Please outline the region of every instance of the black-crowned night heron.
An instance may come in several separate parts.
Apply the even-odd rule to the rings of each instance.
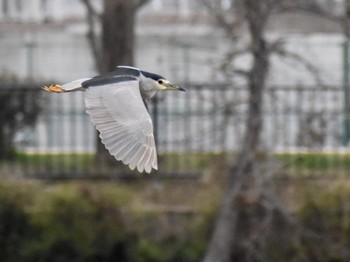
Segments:
[[[152,121],[147,109],[146,100],[152,98],[158,91],[167,90],[173,90],[186,91],[183,88],[172,84],[162,76],[144,71],[133,67],[123,66],[118,66],[115,70],[107,74],[90,78],[81,79],[62,85],[54,85],[42,87],[45,91],[59,93],[64,92],[81,91],[85,91],[85,104],[91,120],[100,134],[101,141],[112,155],[118,160],[129,166],[133,171],[136,167],[139,172],[145,171],[149,174],[152,169],[158,169],[156,148],[154,138]]]

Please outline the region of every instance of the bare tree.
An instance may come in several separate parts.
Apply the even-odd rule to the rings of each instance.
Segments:
[[[89,28],[87,36],[89,43],[95,62],[96,68],[99,73],[105,73],[112,70],[118,65],[134,65],[134,50],[135,34],[134,30],[135,26],[135,16],[140,7],[141,7],[150,0],[103,0],[103,9],[102,13],[98,13],[91,0],[81,0],[87,11],[87,21]],[[97,157],[98,163],[105,165],[115,162],[97,136]],[[102,33],[98,33],[100,27]]]
[[[255,261],[270,261],[266,252],[266,240],[269,234],[267,229],[273,227],[278,216],[280,222],[289,228],[293,227],[291,217],[288,212],[279,201],[273,190],[272,176],[274,171],[271,167],[259,161],[259,154],[263,124],[263,95],[270,66],[270,60],[272,55],[284,56],[299,62],[318,79],[317,67],[303,58],[285,49],[281,40],[271,41],[266,36],[268,23],[273,15],[287,12],[302,11],[321,16],[339,22],[341,18],[324,7],[325,1],[265,0],[261,1],[251,0],[241,0],[231,1],[231,8],[221,9],[220,1],[210,0],[202,0],[214,18],[217,25],[224,30],[232,48],[227,54],[220,68],[229,79],[241,78],[245,80],[249,93],[247,117],[245,127],[245,135],[240,149],[233,165],[230,169],[227,187],[222,204],[207,251],[204,258],[204,262]],[[251,63],[248,69],[239,68],[235,62],[241,55],[248,55],[251,59]],[[282,241],[277,248],[283,248]]]
[[[242,75],[246,77],[249,90],[249,108],[244,141],[242,147],[235,163],[231,170],[227,189],[220,212],[217,219],[214,232],[204,260],[205,262],[218,261],[229,262],[241,254],[241,256],[238,261],[246,261],[244,252],[238,248],[240,244],[248,244],[247,239],[251,237],[247,235],[242,239],[238,240],[244,231],[249,234],[250,228],[254,225],[249,225],[248,216],[243,227],[239,228],[242,221],[240,218],[249,208],[253,213],[257,212],[257,204],[260,202],[261,194],[254,189],[255,180],[254,176],[256,167],[254,166],[260,140],[262,127],[262,96],[266,83],[266,79],[269,69],[269,50],[265,36],[265,31],[268,17],[271,9],[269,1],[263,1],[248,0],[244,1],[237,1],[232,11],[239,10],[240,15],[233,13],[234,21],[228,21],[226,16],[219,12],[215,14],[216,19],[233,41],[237,39],[237,31],[242,30],[241,26],[246,26],[249,34],[249,46],[238,52],[233,50],[223,67],[225,71],[231,64],[232,60],[242,53],[250,53],[252,57],[252,63],[251,68],[247,71],[234,68],[233,73]],[[215,2],[206,2],[211,10],[218,10]],[[255,197],[250,193],[256,193]]]

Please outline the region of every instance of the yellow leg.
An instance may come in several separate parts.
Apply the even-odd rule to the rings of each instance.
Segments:
[[[44,86],[43,89],[44,90],[48,92],[54,92],[58,93],[65,92],[65,90],[59,85],[52,85],[48,86]]]

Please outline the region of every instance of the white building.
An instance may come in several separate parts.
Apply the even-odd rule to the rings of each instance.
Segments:
[[[85,75],[95,75],[94,65],[86,38],[87,29],[85,8],[79,0],[0,0],[0,54],[1,58],[0,67],[0,74],[6,74],[15,75],[20,78],[30,77],[36,79],[54,79],[58,81],[67,81]],[[181,0],[153,0],[140,11],[138,18],[140,22],[137,27],[136,65],[151,71],[158,71],[167,76],[182,79],[191,72],[183,71],[183,63],[194,64],[185,68],[191,70],[208,72],[212,68],[208,61],[215,55],[218,48],[217,43],[208,41],[214,31],[206,24],[200,23],[190,15],[200,10],[200,5],[197,1]],[[101,9],[101,0],[93,0],[97,10]],[[196,57],[195,61],[190,61],[191,57]],[[196,73],[193,77],[200,75]]]
[[[87,26],[85,20],[85,9],[79,0],[0,0],[0,75],[13,75],[21,79],[28,77],[37,80],[48,80],[60,83],[96,74],[92,58],[86,38]],[[152,0],[139,12],[136,31],[137,39],[135,54],[137,66],[146,70],[157,72],[175,82],[214,83],[220,80],[221,76],[215,69],[228,46],[222,33],[212,26],[199,0]],[[277,19],[278,23],[272,24],[269,37],[276,38],[282,35],[287,39],[287,48],[317,65],[321,73],[320,76],[325,84],[339,86],[342,82],[342,52],[341,45],[344,39],[334,26],[319,20],[293,15]],[[39,124],[32,136],[35,141],[33,150],[44,150],[49,147],[59,151],[90,151],[94,149],[95,130],[88,122],[86,116],[82,116],[84,110],[83,100],[78,97],[78,102],[63,94],[62,97],[51,96],[51,111]],[[315,80],[302,65],[292,61],[274,58],[270,72],[269,83],[273,85],[315,85]],[[283,140],[285,124],[281,118],[279,126],[270,126],[271,132],[279,132],[266,143],[277,143],[276,148],[295,148],[297,144],[298,129],[300,125],[294,117],[290,118],[292,134],[287,145]],[[77,119],[85,123],[76,130],[87,135],[78,139],[73,146],[68,134],[69,130],[69,121],[75,123]],[[340,146],[335,137],[340,134],[336,134],[327,140],[328,147]],[[238,136],[224,145],[227,149],[236,147],[240,137]],[[174,144],[186,135],[171,133],[166,139],[173,138]],[[292,109],[297,106],[298,102],[295,94],[290,96]],[[239,61],[243,67],[249,65],[249,57],[244,57]],[[334,104],[341,111],[341,99],[338,94]],[[95,7],[101,11],[102,0],[93,0]],[[242,125],[233,122],[229,130],[237,128],[242,129]],[[192,104],[203,103],[202,98],[193,98]],[[222,7],[229,7],[230,1],[221,0]],[[314,103],[322,105],[322,101],[310,101],[305,103]],[[77,116],[67,116],[72,109]],[[337,120],[329,130],[340,124]],[[54,110],[64,104],[58,113]],[[282,98],[279,106],[285,106]],[[206,129],[197,131],[205,133]],[[187,128],[183,126],[182,132]]]

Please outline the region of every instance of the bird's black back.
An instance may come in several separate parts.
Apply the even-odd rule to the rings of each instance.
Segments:
[[[115,70],[100,76],[97,76],[82,83],[82,87],[87,88],[91,86],[107,85],[108,84],[123,82],[128,81],[137,80],[140,75],[140,70],[136,68],[126,67],[117,67]]]

